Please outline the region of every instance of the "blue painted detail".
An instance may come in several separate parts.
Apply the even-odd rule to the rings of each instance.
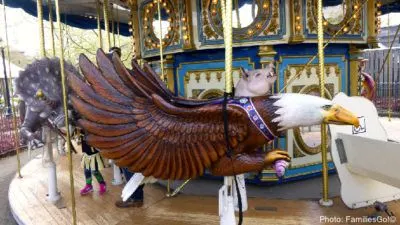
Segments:
[[[359,34],[342,34],[338,36],[338,39],[363,40],[363,38],[365,34],[366,33],[362,32]],[[317,38],[317,34],[311,34],[308,32],[307,25],[307,17],[305,16],[303,16],[303,30],[306,39],[311,38]],[[363,15],[363,21],[367,21],[366,16],[366,11],[364,8]],[[307,7],[303,7],[303,15],[307,15]],[[324,38],[327,39],[331,38],[332,36],[324,33]],[[303,0],[303,6],[306,6],[307,4],[307,0]],[[366,25],[366,22],[362,22],[364,27],[363,31],[365,31],[366,30],[364,25]],[[324,4],[326,4],[325,1]]]
[[[288,178],[286,179],[290,179],[290,177],[293,177],[299,175],[299,174],[308,173],[312,171],[313,171],[317,172],[322,171],[322,164],[316,164],[314,165],[306,166],[304,167],[294,168],[287,170],[284,176],[284,180],[287,176]],[[333,169],[335,168],[333,163],[331,162],[329,162],[328,165],[328,169]]]
[[[282,39],[285,34],[286,36],[286,19],[285,21],[286,15],[285,8],[286,0],[280,0],[279,3],[281,7],[279,7],[280,15],[280,20],[281,22],[279,31],[277,35],[271,35],[263,36],[259,37],[259,36],[247,39],[248,40],[234,41],[232,42],[237,43],[249,43],[259,41],[278,40]],[[213,40],[211,40],[207,39],[203,32],[202,28],[203,26],[203,20],[201,19],[202,15],[202,7],[201,0],[196,0],[197,8],[197,19],[198,23],[199,23],[197,28],[198,34],[198,38],[202,46],[203,45],[219,45],[224,43],[223,39]],[[270,20],[271,15],[270,15],[265,19]],[[272,3],[270,0],[270,5],[272,5]]]

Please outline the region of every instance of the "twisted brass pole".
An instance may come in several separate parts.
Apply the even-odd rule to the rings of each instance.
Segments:
[[[107,47],[106,51],[109,51],[111,46],[110,34],[109,23],[109,12],[108,10],[109,2],[108,0],[104,0],[103,3],[104,22],[105,26],[106,37],[107,43],[106,47]]]
[[[101,20],[101,13],[100,0],[96,0],[96,4],[97,18],[97,26],[98,32],[99,48],[103,49],[103,41],[102,37]]]
[[[42,57],[46,57],[45,47],[44,30],[43,19],[42,0],[37,0],[37,11],[38,21],[39,27],[38,25],[39,30],[39,34],[40,50],[40,56]]]
[[[51,39],[52,52],[52,56],[54,57],[56,56],[55,43],[54,36],[54,32],[53,15],[53,11],[52,0],[48,0],[47,3],[48,3],[49,17],[50,29]]]
[[[70,146],[71,139],[69,125],[68,107],[67,98],[67,92],[65,72],[64,67],[65,67],[64,62],[64,54],[63,39],[60,13],[59,0],[55,0],[56,5],[57,23],[59,32],[59,36],[60,66],[60,70],[62,82],[62,87],[63,101],[65,120],[64,122],[66,127],[67,127],[66,132],[67,149],[68,153],[68,158],[69,166],[68,164],[70,183],[70,191],[71,197],[72,213],[73,225],[77,225],[76,211],[75,194],[74,187],[73,166],[71,145]]]
[[[324,40],[323,23],[322,0],[318,0],[318,24],[317,28],[318,36],[318,45],[319,75],[320,93],[321,97],[325,97],[325,76],[324,53],[324,49],[323,42]],[[327,135],[326,124],[322,123],[321,126],[321,149],[322,163],[323,185],[323,191],[322,189],[323,195],[321,201],[320,199],[320,204],[326,206],[332,206],[332,201],[328,199],[328,176],[327,153]]]
[[[160,34],[159,38],[159,42],[160,60],[161,74],[161,78],[164,82],[165,80],[164,68],[163,55],[163,44],[162,27],[162,21],[161,10],[160,1],[162,0],[157,0],[158,15],[159,23],[159,30]],[[166,84],[168,83],[166,82],[165,82]]]

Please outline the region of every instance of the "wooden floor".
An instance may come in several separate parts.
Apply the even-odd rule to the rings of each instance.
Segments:
[[[162,225],[219,224],[217,197],[181,196],[170,198],[165,197],[166,190],[157,184],[145,186],[145,204],[143,208],[137,208],[119,209],[114,206],[114,202],[120,198],[122,186],[116,186],[108,185],[109,191],[103,196],[99,196],[97,190],[97,183],[95,183],[95,191],[92,195],[81,197],[78,190],[84,186],[83,172],[79,167],[79,155],[74,155],[74,168],[75,190],[78,224],[123,224]],[[57,158],[58,186],[63,200],[55,205],[46,201],[47,185],[47,170],[43,165],[41,158],[32,159],[22,170],[23,179],[15,178],[10,185],[9,194],[9,202],[15,217],[20,224],[71,224],[72,219],[71,208],[71,201],[69,185],[69,174],[67,170],[67,157]],[[316,201],[294,200],[276,200],[257,198],[249,198],[249,211],[244,213],[244,224],[270,224],[274,225],[287,224],[301,224],[308,225],[325,223],[320,223],[321,216],[343,218],[347,216],[360,217],[372,214],[374,212],[373,208],[369,208],[354,210],[347,209],[339,198],[335,198],[333,207],[328,208],[320,207]],[[390,202],[389,206],[395,215],[400,215],[400,202]],[[110,181],[112,177],[112,168],[107,168],[103,171],[106,181]],[[353,224],[341,222],[336,224]]]

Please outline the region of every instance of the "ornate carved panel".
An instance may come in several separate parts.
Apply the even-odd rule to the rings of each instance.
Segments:
[[[286,32],[284,19],[285,11],[285,6],[282,0],[235,0],[233,6],[232,13],[233,38],[234,42],[251,42],[272,39],[281,39]],[[214,0],[203,0],[201,1],[197,1],[201,10],[198,12],[199,28],[199,39],[202,44],[219,44],[223,43],[223,32],[222,15],[220,1]]]
[[[162,39],[162,45],[164,53],[169,53],[179,49],[187,49],[192,47],[192,42],[190,12],[190,6],[186,0],[146,0],[141,3],[139,10],[139,24],[141,32],[140,31],[141,39],[140,37],[142,51],[144,56],[151,56],[159,54],[160,44],[160,39]],[[161,16],[158,15],[158,1],[160,2],[160,11]]]
[[[212,70],[191,71],[186,73],[184,77],[184,82],[186,94],[186,97],[192,98],[207,99],[214,97],[219,97],[223,95],[223,91],[225,86],[225,82],[224,75],[225,74],[224,69],[210,69]],[[233,70],[233,80],[235,85],[238,82],[241,76],[240,69],[235,67]]]

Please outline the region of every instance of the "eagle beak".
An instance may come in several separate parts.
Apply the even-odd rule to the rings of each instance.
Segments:
[[[344,108],[338,105],[334,105],[327,111],[325,111],[324,116],[324,122],[329,124],[348,125],[354,125],[355,127],[359,127],[360,123],[358,117],[351,112]]]

